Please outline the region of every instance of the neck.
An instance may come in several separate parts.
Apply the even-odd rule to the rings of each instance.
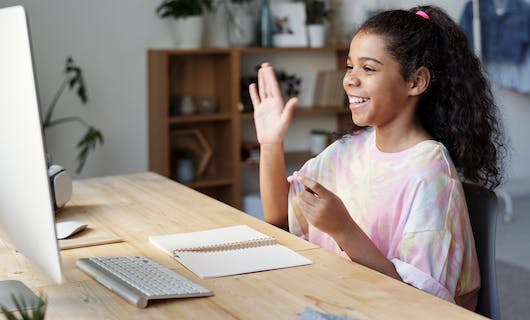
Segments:
[[[416,122],[409,125],[403,126],[396,125],[390,126],[376,127],[376,146],[381,151],[390,153],[403,151],[421,142],[432,138],[420,124]]]

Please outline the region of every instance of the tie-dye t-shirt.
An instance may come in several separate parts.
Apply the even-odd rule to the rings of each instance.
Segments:
[[[441,143],[431,140],[424,141],[406,150],[395,153],[385,153],[378,150],[375,143],[375,130],[369,129],[336,141],[316,157],[310,160],[299,170],[300,174],[315,180],[340,197],[354,220],[384,255],[392,262],[403,281],[431,294],[474,310],[480,281],[478,262],[464,194],[458,175],[446,149]],[[296,180],[291,183],[289,195],[289,225],[290,231],[328,250],[346,257],[332,237],[309,224],[292,200],[304,187]]]

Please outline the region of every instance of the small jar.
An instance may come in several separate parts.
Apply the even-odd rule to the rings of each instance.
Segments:
[[[176,176],[177,181],[184,183],[191,182],[195,180],[195,168],[194,164],[193,159],[188,158],[184,158],[177,161]]]
[[[312,130],[311,132],[310,151],[312,155],[316,155],[323,151],[327,146],[328,144],[328,133],[324,131],[318,130]]]
[[[199,114],[212,114],[216,112],[217,107],[215,101],[212,97],[206,96],[201,96],[203,97],[199,97],[197,101],[198,111]]]
[[[180,114],[183,115],[192,115],[196,113],[196,107],[191,97],[189,96],[184,96],[182,99],[180,106]]]

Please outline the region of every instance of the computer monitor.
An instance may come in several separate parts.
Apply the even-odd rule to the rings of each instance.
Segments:
[[[0,237],[10,243],[35,265],[57,283],[62,282],[61,262],[55,228],[55,216],[47,170],[44,141],[34,71],[28,24],[25,11],[22,6],[0,8]]]

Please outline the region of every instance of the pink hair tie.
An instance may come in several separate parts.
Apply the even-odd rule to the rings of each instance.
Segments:
[[[421,10],[419,10],[415,13],[418,15],[427,20],[431,19],[430,18],[429,15],[425,12]]]

